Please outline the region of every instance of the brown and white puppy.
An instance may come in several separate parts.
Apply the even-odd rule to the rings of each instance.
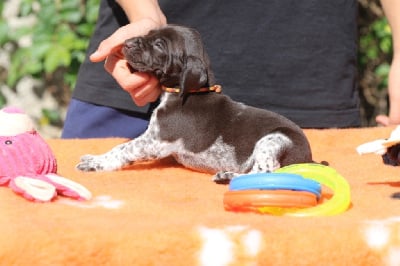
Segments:
[[[151,117],[148,129],[139,137],[117,146],[105,154],[83,156],[77,168],[84,171],[115,170],[137,161],[155,160],[170,156],[186,167],[215,174],[213,181],[220,182],[227,182],[236,175],[244,173],[271,172],[280,167],[296,163],[312,162],[310,146],[303,132],[296,124],[276,113],[252,107],[233,101],[227,96],[214,91],[215,85],[214,77],[210,67],[209,59],[198,32],[190,28],[174,25],[169,25],[150,32],[146,36],[133,38],[126,41],[123,52],[131,67],[135,71],[152,73],[159,79],[162,86],[170,88],[162,93],[159,106],[155,109]]]

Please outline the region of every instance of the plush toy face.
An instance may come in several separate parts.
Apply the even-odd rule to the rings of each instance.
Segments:
[[[0,178],[5,176],[14,177],[20,175],[56,173],[57,170],[55,157],[47,144],[35,131],[20,134],[13,136],[0,136],[0,147],[1,151],[0,156]]]

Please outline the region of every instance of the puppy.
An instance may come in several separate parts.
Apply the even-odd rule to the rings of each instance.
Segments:
[[[220,86],[215,85],[214,76],[211,70],[209,59],[198,32],[190,28],[174,25],[169,25],[150,32],[146,36],[133,38],[126,41],[122,50],[132,70],[154,74],[158,78],[163,89],[159,105],[153,112],[147,130],[139,137],[115,147],[105,154],[83,156],[77,168],[83,171],[115,170],[138,161],[155,160],[170,156],[186,167],[196,170],[215,174],[213,180],[218,183],[228,183],[230,179],[239,174],[248,173],[271,172],[280,167],[296,163],[312,162],[310,146],[303,132],[296,124],[280,115],[269,111],[255,108],[233,101],[227,96],[220,93]]]

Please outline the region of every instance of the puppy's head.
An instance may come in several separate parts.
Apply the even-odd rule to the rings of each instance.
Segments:
[[[195,90],[206,86],[210,86],[214,85],[214,78],[210,68],[209,59],[202,42],[200,35],[196,30],[181,26],[173,25],[169,25],[159,29],[150,31],[147,35],[126,40],[123,50],[124,55],[130,66],[135,71],[153,73],[160,81],[161,85],[168,87],[181,87],[181,95],[185,94],[190,90]]]

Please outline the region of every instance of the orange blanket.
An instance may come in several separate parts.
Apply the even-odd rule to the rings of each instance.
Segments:
[[[372,154],[359,156],[354,149],[360,144],[380,138],[388,138],[393,128],[363,128],[339,130],[306,130],[316,161],[326,161],[348,180],[351,187],[352,204],[349,210],[339,215],[330,217],[282,217],[249,213],[236,213],[224,211],[222,201],[228,186],[213,184],[210,175],[184,169],[168,158],[160,162],[138,164],[124,170],[113,172],[83,173],[74,169],[80,156],[87,153],[101,153],[126,140],[121,139],[81,140],[47,140],[57,157],[59,174],[85,185],[93,194],[93,199],[87,203],[61,198],[51,203],[32,203],[15,194],[9,189],[0,187],[0,263],[4,265],[208,265],[400,265],[400,200],[391,198],[392,193],[400,192],[400,168],[384,165],[379,155]]]

